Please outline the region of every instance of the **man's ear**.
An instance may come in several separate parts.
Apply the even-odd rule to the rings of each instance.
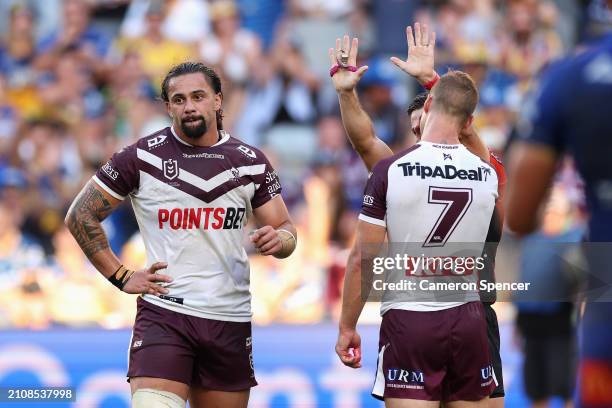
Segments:
[[[424,112],[427,113],[429,112],[431,108],[432,98],[433,98],[431,94],[429,94],[425,102],[423,109]]]
[[[215,96],[215,111],[217,111],[221,108],[223,100],[223,96],[221,93],[217,93]]]
[[[463,127],[462,128],[463,131],[467,131],[473,123],[474,117],[473,115],[470,115],[467,119]]]
[[[164,102],[165,104],[166,109],[167,113],[170,117],[171,118],[173,119],[173,115],[170,109],[170,103],[168,102]]]

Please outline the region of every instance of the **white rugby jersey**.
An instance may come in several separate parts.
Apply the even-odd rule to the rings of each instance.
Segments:
[[[214,146],[202,147],[190,145],[180,139],[171,128],[167,128],[143,138],[115,154],[93,177],[94,181],[111,195],[119,199],[130,197],[137,221],[146,247],[147,265],[160,261],[168,263],[168,268],[159,272],[172,276],[173,281],[165,286],[170,292],[162,296],[144,295],[144,299],[159,306],[182,313],[217,320],[245,322],[251,319],[249,266],[246,252],[242,245],[243,235],[242,230],[253,210],[281,193],[281,187],[277,174],[261,151],[240,141],[221,131],[221,138]]]
[[[405,278],[414,282],[418,291],[422,283],[444,280],[457,282],[457,276],[438,267],[420,268],[414,261],[419,257],[434,260],[460,256],[463,251],[480,256],[487,236],[498,194],[498,177],[493,167],[468,151],[463,145],[445,145],[422,141],[407,149],[378,163],[372,171],[365,190],[362,211],[359,217],[362,221],[386,227],[390,251],[386,256],[393,257],[397,254],[407,254],[411,259],[408,269],[397,269],[385,280],[396,282]],[[461,296],[444,297],[423,298],[429,295],[421,290],[415,301],[409,301],[414,294],[408,290],[385,291],[382,298],[381,315],[391,308],[418,311],[442,310],[480,299],[477,290]],[[477,281],[477,272],[473,270],[462,278]]]

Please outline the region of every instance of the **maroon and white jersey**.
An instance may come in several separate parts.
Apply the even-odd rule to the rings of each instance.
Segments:
[[[451,280],[458,275],[444,276],[446,271],[433,268],[423,268],[423,260],[434,261],[431,265],[436,265],[436,260],[456,260],[458,249],[480,255],[484,247],[498,193],[498,179],[495,171],[490,165],[471,153],[462,145],[445,145],[422,141],[407,149],[378,163],[372,171],[365,190],[362,210],[359,220],[386,227],[389,245],[389,258],[408,253],[410,260],[406,269],[397,269],[395,279],[410,276],[420,289],[421,282],[416,277],[424,280],[431,277]],[[469,301],[480,300],[477,290],[460,299],[455,298],[450,301],[441,301],[435,296],[425,301],[421,291],[417,301],[409,301],[411,294],[384,291],[381,309],[382,314],[391,309],[422,311],[440,310],[461,305]],[[477,279],[473,269],[471,273]]]
[[[249,283],[250,283],[248,258],[243,245],[243,227],[253,210],[281,193],[281,187],[277,174],[261,151],[240,141],[221,131],[221,138],[215,145],[208,147],[192,146],[181,140],[170,127],[146,137],[116,153],[93,177],[94,181],[112,196],[121,200],[129,196],[145,243],[148,265],[158,261],[168,262],[168,268],[160,272],[172,276],[173,282],[164,285],[170,292],[162,296],[143,295],[147,301],[174,311],[205,318],[228,321],[250,321],[251,315]]]

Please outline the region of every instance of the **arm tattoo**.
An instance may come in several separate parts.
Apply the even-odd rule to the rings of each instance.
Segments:
[[[105,219],[113,209],[111,205],[101,192],[91,185],[88,185],[78,196],[69,211],[67,226],[83,251],[89,259],[96,253],[109,247],[107,238],[101,225],[101,221]]]

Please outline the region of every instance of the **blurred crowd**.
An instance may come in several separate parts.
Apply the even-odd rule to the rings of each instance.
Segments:
[[[64,325],[77,326],[129,327],[133,323],[134,297],[120,293],[94,270],[62,223],[73,196],[112,153],[170,123],[159,97],[161,79],[172,65],[187,60],[199,60],[219,70],[224,86],[224,128],[233,135],[264,150],[280,174],[285,200],[299,229],[300,241],[295,255],[283,261],[251,254],[254,322],[312,323],[336,317],[347,252],[352,240],[367,172],[347,141],[339,115],[336,95],[328,75],[327,49],[345,32],[360,38],[360,61],[370,67],[360,84],[359,93],[364,108],[372,118],[377,135],[396,149],[414,143],[405,109],[420,87],[390,64],[388,56],[406,57],[405,26],[417,20],[427,24],[437,32],[436,69],[443,73],[448,67],[464,69],[474,77],[482,94],[475,122],[480,135],[492,150],[501,153],[509,137],[523,98],[540,69],[572,48],[578,37],[585,8],[574,0],[432,0],[428,1],[324,0],[4,0],[0,2],[0,142],[0,327],[45,328]],[[146,263],[143,245],[128,202],[103,223],[112,247],[128,267],[139,268]],[[560,194],[551,208],[564,210],[552,220],[561,229],[571,211],[572,194]],[[366,317],[379,313],[374,307]]]

